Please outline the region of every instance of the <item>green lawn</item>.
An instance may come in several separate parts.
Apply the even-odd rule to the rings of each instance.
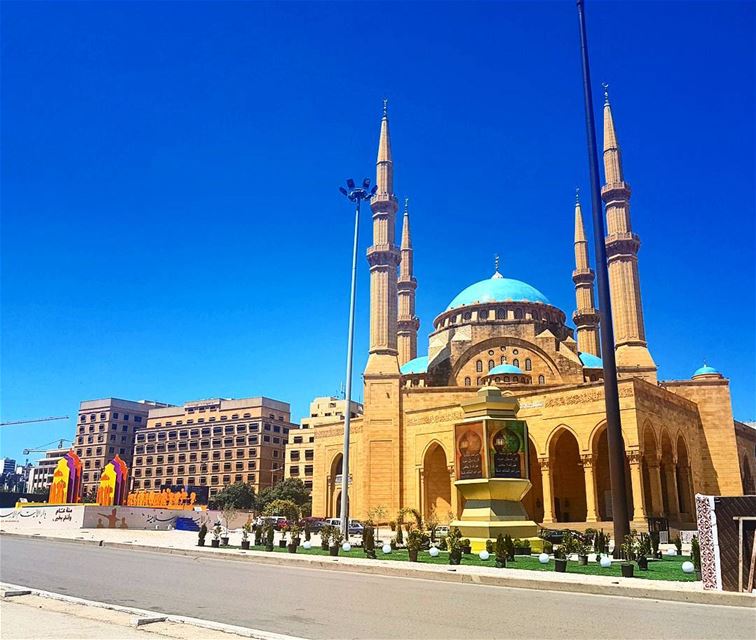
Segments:
[[[665,557],[661,560],[649,560],[647,571],[641,571],[635,565],[635,577],[649,579],[691,582],[696,580],[695,574],[684,574],[680,565],[691,558],[687,556]],[[582,566],[576,561],[568,561],[567,572],[576,574],[601,575],[621,577],[620,563],[616,562],[608,569],[601,568],[598,563],[591,562],[586,566]],[[537,571],[554,571],[554,563],[551,559],[548,564],[540,564],[536,556],[516,556],[516,561],[507,564],[506,568]],[[379,547],[376,552],[377,559],[409,562],[407,549],[396,550],[384,555]],[[435,558],[431,557],[427,551],[421,551],[419,555],[419,563],[448,565],[448,553],[443,551]],[[492,555],[488,561],[481,560],[475,553],[463,556],[462,565],[483,566],[495,567],[495,561]],[[328,556],[330,552],[322,550],[319,546],[306,550],[300,546],[296,553],[308,555]],[[339,557],[366,558],[362,548],[354,547],[349,553],[339,550]],[[286,549],[275,546],[273,553],[288,553]],[[256,551],[265,551],[263,546],[250,548]],[[226,548],[240,549],[239,545],[230,545]]]

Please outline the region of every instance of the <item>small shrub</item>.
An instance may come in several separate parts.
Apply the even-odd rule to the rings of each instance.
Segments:
[[[700,572],[701,570],[700,544],[696,535],[694,535],[691,541],[691,553],[692,561],[694,565],[695,571]]]
[[[486,551],[490,554],[492,554],[494,550],[494,544],[492,540],[488,539],[487,541],[486,539],[485,547]]]

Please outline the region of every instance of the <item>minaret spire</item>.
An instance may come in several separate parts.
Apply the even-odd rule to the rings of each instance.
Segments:
[[[575,285],[576,307],[573,317],[577,330],[577,340],[579,352],[600,356],[600,352],[598,328],[599,317],[594,300],[594,272],[590,269],[587,243],[579,198],[579,189],[576,189],[574,242],[575,262],[575,269],[573,273],[573,281]]]
[[[399,205],[393,191],[393,166],[387,109],[387,101],[384,100],[383,114],[381,124],[376,169],[377,191],[371,202],[373,225],[373,244],[368,250],[368,260],[370,267],[370,353],[364,374],[375,373],[399,376],[397,357],[397,267],[400,261],[400,250],[395,244],[396,214]]]
[[[413,271],[413,250],[410,229],[410,220],[407,197],[404,211],[401,244],[401,260],[397,286],[398,292],[398,342],[399,366],[417,357],[417,333],[419,326],[419,320],[415,315],[415,295],[417,284]]]
[[[616,350],[616,358],[619,376],[641,377],[656,383],[656,366],[647,347],[642,307],[637,254],[640,246],[639,237],[632,231],[629,202],[631,194],[630,186],[624,180],[621,153],[606,84],[605,91],[604,116],[604,164],[606,184],[602,187],[602,198],[605,203],[607,227],[606,246]]]

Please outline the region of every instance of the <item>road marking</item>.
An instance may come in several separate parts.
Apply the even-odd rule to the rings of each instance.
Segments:
[[[154,622],[170,622],[195,626],[229,633],[258,640],[309,640],[302,637],[280,634],[258,629],[243,627],[185,616],[169,614],[163,614],[138,608],[97,601],[36,589],[0,582],[0,588],[10,591],[23,591],[24,593],[18,595],[33,595],[85,606],[89,606],[121,612],[133,615],[144,622],[133,621],[138,626]]]

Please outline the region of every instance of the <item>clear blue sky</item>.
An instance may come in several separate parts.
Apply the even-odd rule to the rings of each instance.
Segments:
[[[297,421],[313,396],[337,393],[344,377],[352,212],[337,190],[344,178],[373,175],[382,98],[389,98],[398,197],[411,199],[422,354],[433,319],[464,286],[491,275],[494,253],[501,254],[504,274],[534,284],[570,316],[575,304],[571,279],[574,188],[588,188],[575,6],[567,0],[547,3],[67,3],[2,3],[2,420],[76,414],[79,400],[110,396],[177,403],[205,397],[266,395],[291,402]],[[756,419],[754,368],[754,4],[723,2],[589,2],[588,19],[595,85],[609,81],[627,179],[633,188],[632,221],[642,240],[640,267],[649,343],[663,379],[688,377],[705,359],[731,379],[736,418]],[[73,421],[1,429],[0,454],[20,457],[20,450],[73,434]],[[361,372],[367,353],[368,275],[364,252],[371,239],[367,223],[362,228],[355,369]]]

